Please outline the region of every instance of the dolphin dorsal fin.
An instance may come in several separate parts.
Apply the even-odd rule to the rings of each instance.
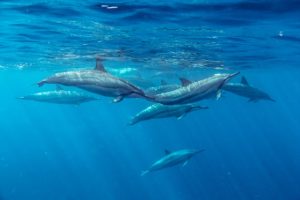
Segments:
[[[247,80],[244,76],[242,76],[241,81],[242,84],[245,85],[249,86],[249,84]]]
[[[180,77],[182,78],[179,78],[181,82],[182,87],[183,86],[186,86],[192,83],[193,82],[185,78]]]
[[[165,151],[166,156],[167,155],[171,153],[171,151],[167,150],[166,148]]]
[[[63,90],[63,89],[60,85],[56,85],[56,90],[59,91]]]
[[[106,69],[104,67],[103,62],[102,64],[103,61],[104,60],[99,57],[96,58],[96,63],[95,70],[101,71],[102,72],[106,72]]]
[[[161,80],[160,84],[163,85],[167,85],[167,82],[165,80]]]

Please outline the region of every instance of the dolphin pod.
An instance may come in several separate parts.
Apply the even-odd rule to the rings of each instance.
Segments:
[[[204,149],[200,150],[194,149],[182,149],[184,150],[180,150],[172,152],[165,150],[165,154],[167,154],[152,164],[148,170],[142,171],[141,176],[143,176],[151,172],[160,170],[177,165],[183,163],[183,166],[185,166],[189,160],[191,158],[197,154],[204,151]]]
[[[266,93],[265,92],[253,87],[248,83],[247,79],[243,76],[240,83],[228,83],[223,86],[223,89],[229,92],[245,97],[249,99],[248,101],[251,102],[256,102],[260,100],[267,100],[275,102],[276,101],[272,98]]]
[[[177,117],[175,118],[180,119],[190,112],[195,111],[202,109],[206,109],[209,107],[205,107],[194,104],[173,105],[165,105],[157,103],[152,105],[151,105],[140,112],[130,121],[129,125],[133,125],[142,121],[160,118]]]
[[[95,69],[89,70],[85,70],[69,71],[57,73],[39,82],[38,85],[42,86],[45,84],[59,84],[67,86],[72,86],[105,96],[114,97],[113,102],[120,102],[126,97],[138,97],[147,99],[159,103],[167,105],[184,104],[195,102],[211,97],[215,95],[220,99],[222,86],[231,78],[239,74],[239,72],[231,74],[216,74],[208,78],[193,82],[191,82],[186,79],[181,79],[182,83],[181,87],[176,86],[173,90],[156,94],[147,94],[141,89],[125,80],[114,76],[107,72],[104,67],[100,58],[96,58],[96,65]]]
[[[95,69],[91,70],[87,70],[69,71],[65,72],[57,73],[43,80],[38,83],[39,86],[43,86],[45,84],[59,84],[67,86],[72,86],[89,91],[90,92],[98,94],[105,96],[114,97],[113,102],[118,102],[122,101],[126,97],[146,97],[143,91],[137,87],[123,79],[115,77],[107,72],[104,67],[101,59],[97,58],[96,61],[96,65]]]
[[[91,101],[98,100],[98,99],[80,92],[74,91],[68,91],[63,89],[58,86],[56,90],[40,92],[32,94],[26,96],[18,97],[18,99],[29,100],[41,102],[53,103],[58,104],[71,104],[78,105],[82,103]]]
[[[46,84],[55,84],[74,87],[85,90],[89,92],[104,96],[113,97],[113,102],[119,102],[126,98],[143,98],[155,103],[136,114],[129,123],[130,126],[143,121],[160,118],[167,118],[174,117],[180,119],[190,112],[209,108],[207,107],[198,105],[193,103],[214,97],[220,99],[223,90],[248,98],[250,101],[255,102],[259,100],[266,100],[275,101],[268,94],[254,87],[249,85],[245,77],[242,77],[241,83],[228,83],[228,81],[239,74],[239,72],[229,74],[225,73],[221,74],[216,74],[200,80],[192,81],[180,77],[181,85],[168,84],[162,80],[161,86],[149,88],[144,91],[128,81],[115,76],[107,72],[100,58],[96,58],[96,67],[93,69],[60,72],[42,80],[38,84],[40,87]],[[58,87],[57,90],[40,92],[18,98],[21,99],[60,104],[79,104],[98,99],[80,92],[69,90],[64,90]],[[183,167],[195,155],[205,150],[187,149],[184,149],[172,152],[166,150],[166,155],[155,162],[146,170],[140,174],[143,176],[151,172],[160,170],[183,163]]]

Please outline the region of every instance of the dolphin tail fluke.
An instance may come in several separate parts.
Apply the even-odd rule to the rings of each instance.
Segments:
[[[143,176],[149,173],[149,170],[144,170],[146,171],[142,171],[140,175]]]
[[[23,96],[19,97],[16,97],[16,99],[20,99],[24,100],[26,98]]]
[[[150,101],[154,101],[155,97],[145,93],[143,90],[140,90],[140,92],[135,94],[145,99]]]
[[[139,94],[141,97],[147,100],[151,101],[155,101],[155,96],[148,94],[143,91],[141,91],[143,92]]]
[[[118,96],[117,97],[113,99],[113,103],[117,103],[122,101],[124,98],[124,96],[122,95]]]
[[[141,90],[140,92],[131,92],[127,94],[122,94],[113,99],[113,103],[117,103],[120,102],[126,97],[133,95],[136,97],[139,97],[147,99],[154,99],[152,98],[147,95]]]
[[[134,88],[131,93],[124,95],[126,96],[134,94],[135,95],[138,97],[144,98],[151,101],[154,101],[155,98],[147,94],[141,89],[131,84],[130,84],[132,88]]]

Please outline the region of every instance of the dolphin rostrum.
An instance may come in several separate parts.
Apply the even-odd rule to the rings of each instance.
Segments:
[[[101,59],[97,58],[96,61],[96,65],[95,69],[91,70],[65,71],[65,72],[57,73],[45,79],[38,83],[39,86],[43,86],[45,84],[59,84],[67,86],[72,86],[76,87],[98,94],[105,96],[114,97],[113,102],[117,102],[122,101],[124,97],[146,97],[143,91],[137,87],[123,79],[114,76],[107,72],[104,67]]]
[[[272,98],[266,93],[258,89],[253,87],[250,85],[249,84],[245,77],[243,76],[240,83],[226,83],[223,87],[223,89],[230,92],[244,97],[249,98],[249,102],[256,102],[260,100],[267,100],[275,102],[276,101]]]
[[[149,169],[146,170],[141,173],[141,176],[143,176],[150,172],[151,172],[163,169],[170,167],[172,167],[181,163],[183,163],[183,166],[185,166],[190,158],[199,153],[204,151],[204,149],[200,150],[192,149],[182,149],[184,150],[180,150],[172,152],[165,150],[165,153],[166,155],[152,164]]]
[[[235,76],[239,74],[239,72],[231,74],[216,74],[212,76],[198,81],[192,82],[186,79],[181,78],[182,85],[183,86],[179,88],[172,91],[167,92],[155,95],[154,94],[153,101],[163,104],[167,105],[182,104],[190,103],[198,101],[215,96],[217,96],[218,100],[221,96],[221,90],[224,84],[230,79]]]
[[[58,85],[57,90],[40,92],[25,96],[19,97],[17,98],[20,99],[27,100],[31,100],[35,101],[52,103],[61,104],[71,104],[78,105],[82,103],[97,100],[99,100],[91,96],[75,91],[69,91],[61,89]]]
[[[180,119],[190,112],[202,109],[206,109],[209,107],[205,107],[194,104],[171,105],[165,105],[157,103],[146,108],[133,117],[129,124],[133,125],[141,121],[149,120],[158,118],[162,118],[175,117],[178,119]]]

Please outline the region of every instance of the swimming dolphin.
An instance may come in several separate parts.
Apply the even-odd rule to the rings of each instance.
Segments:
[[[178,119],[180,119],[190,112],[202,109],[206,109],[209,107],[204,107],[194,104],[173,105],[163,105],[158,103],[150,106],[140,112],[130,121],[129,125],[133,125],[141,121],[149,120],[158,118],[162,118],[175,117]]]
[[[96,100],[99,100],[91,96],[86,95],[86,94],[75,91],[68,91],[58,88],[56,89],[58,90],[50,91],[40,92],[25,96],[19,97],[17,98],[20,99],[27,100],[31,100],[35,101],[52,103],[61,104],[73,104],[78,105],[82,103]]]
[[[256,102],[260,100],[267,100],[275,102],[275,100],[271,98],[268,94],[258,89],[253,87],[250,85],[249,84],[245,77],[243,76],[240,83],[226,83],[223,87],[223,89],[230,92],[244,97],[249,98],[248,102]]]
[[[144,171],[142,171],[141,176],[143,176],[150,172],[156,171],[159,170],[170,167],[172,167],[181,163],[183,163],[183,166],[185,166],[190,158],[199,153],[204,151],[204,149],[200,150],[190,149],[182,149],[184,150],[180,150],[172,152],[165,150],[165,153],[166,155],[157,161],[152,164],[150,168]]]
[[[148,96],[152,96],[163,93],[167,92],[172,91],[181,87],[180,85],[176,84],[169,84],[166,82],[162,80],[161,83],[161,85],[157,86],[151,87],[145,90],[145,92]]]
[[[115,77],[107,72],[102,64],[102,60],[98,58],[96,60],[96,65],[95,69],[91,70],[86,70],[70,71],[58,73],[54,74],[54,75],[43,80],[38,83],[39,86],[43,86],[45,84],[59,84],[67,86],[72,86],[76,87],[98,94],[105,96],[114,97],[113,102],[118,102],[122,101],[124,97],[146,97],[143,91],[137,87],[130,83],[125,80]]]
[[[231,74],[216,74],[210,77],[194,82],[192,82],[186,79],[181,78],[182,83],[182,87],[179,88],[172,91],[167,92],[156,95],[154,95],[153,100],[154,101],[163,104],[167,105],[182,104],[190,103],[202,100],[207,98],[211,98],[213,96],[217,96],[218,100],[221,96],[221,90],[224,84],[230,79],[235,76],[239,74],[239,72]]]

